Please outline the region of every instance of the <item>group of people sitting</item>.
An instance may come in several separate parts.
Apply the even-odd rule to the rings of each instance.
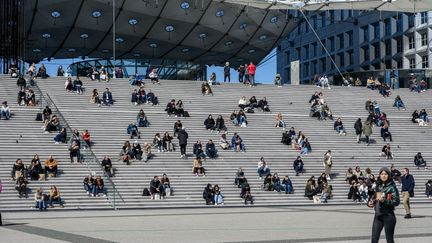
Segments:
[[[52,176],[56,177],[58,170],[58,163],[56,159],[55,160],[51,154],[45,162],[44,161],[44,167],[37,154],[36,153],[31,161],[30,166],[25,166],[22,160],[18,158],[12,167],[11,174],[11,180],[15,180],[17,185],[21,185],[17,188],[20,196],[25,193],[26,194],[27,187],[29,177],[31,181],[44,180]]]
[[[99,93],[97,89],[94,89],[90,98],[90,103],[96,104],[100,107],[101,105],[110,106],[114,104],[114,101],[113,96],[109,88],[106,88],[102,96],[102,98],[100,98]]]
[[[254,113],[253,109],[258,108],[263,112],[270,112],[270,110],[268,102],[266,98],[267,97],[264,97],[260,100],[258,101],[255,96],[252,96],[248,101],[245,96],[243,96],[239,99],[238,106],[241,110],[244,110],[249,113]]]
[[[277,173],[273,173],[273,175],[269,174],[264,178],[262,186],[262,189],[266,191],[274,191],[278,192],[285,191],[285,194],[291,194],[295,191],[294,190],[291,180],[288,176],[286,176],[281,180]]]
[[[206,129],[212,132],[215,131],[217,131],[217,133],[224,132],[228,131],[227,130],[227,127],[225,126],[225,122],[222,116],[223,115],[218,115],[217,119],[215,121],[213,118],[211,114],[210,114],[206,120],[204,121],[204,125]]]
[[[24,88],[22,88],[18,91],[17,98],[17,102],[19,106],[33,106],[37,105],[37,102],[35,94],[33,90],[29,88],[28,89]]]
[[[75,80],[73,82],[71,77],[68,77],[65,83],[65,89],[69,92],[75,92],[82,95],[84,90],[83,83],[78,76],[77,76]]]
[[[329,90],[331,89],[330,84],[329,78],[325,75],[324,74],[320,76],[316,75],[314,78],[314,84],[318,87],[322,88],[323,90],[326,86]]]
[[[143,196],[150,196],[152,200],[156,200],[165,199],[167,195],[168,196],[170,196],[174,193],[171,187],[170,180],[167,175],[167,174],[164,173],[161,178],[158,176],[154,176],[154,177],[150,182],[149,189],[145,188],[143,192]]]
[[[419,93],[425,92],[427,89],[427,84],[425,80],[423,79],[419,82],[417,82],[417,80],[415,76],[411,77],[408,84],[409,86],[410,92],[415,91]]]
[[[219,186],[217,185],[212,186],[210,183],[204,188],[203,195],[203,199],[205,199],[206,203],[206,205],[224,205],[224,197]]]
[[[135,140],[132,146],[129,141],[125,141],[119,154],[119,161],[121,161],[129,165],[131,160],[140,160],[138,161],[144,160],[144,163],[148,161],[152,155],[151,151],[152,145],[149,143],[145,142],[141,148],[141,146],[138,142],[139,141]]]
[[[418,123],[420,127],[421,126],[428,126],[428,124],[429,120],[428,115],[425,109],[421,109],[419,113],[418,110],[415,110],[412,114],[412,122],[414,123]]]
[[[84,178],[83,182],[84,190],[86,191],[87,195],[92,196],[94,197],[99,196],[100,193],[103,193],[103,197],[106,197],[107,195],[107,189],[104,184],[104,182],[101,176],[100,175],[95,177],[94,179],[92,175],[88,175],[88,176]]]
[[[312,96],[308,102],[312,104],[310,110],[310,117],[315,117],[319,120],[326,120],[327,117],[331,120],[333,120],[332,112],[328,105],[324,100],[322,92],[320,92],[316,91]]]
[[[332,187],[329,183],[327,178],[326,173],[322,173],[320,177],[319,176],[318,181],[316,181],[314,176],[311,176],[308,180],[306,184],[305,191],[305,197],[306,197],[311,200],[314,200],[314,203],[327,203],[328,199],[332,198]],[[321,193],[321,197],[317,195]]]
[[[373,124],[379,127],[381,127],[380,132],[381,137],[383,138],[383,139],[385,143],[387,138],[389,138],[391,143],[392,141],[392,135],[390,131],[389,132],[390,122],[387,117],[387,113],[381,112],[380,107],[377,101],[371,101],[371,99],[368,99],[365,104],[365,108],[368,112],[369,114],[366,120],[366,122],[363,128],[363,130],[368,130],[368,132],[365,132],[368,141],[368,138],[372,132],[372,126]],[[356,131],[357,129],[355,125]]]
[[[157,149],[158,152],[170,152],[175,151],[175,147],[173,141],[172,142],[173,138],[169,133],[170,132],[165,132],[162,137],[160,134],[161,133],[156,133],[153,139],[153,143],[152,144],[155,149]]]
[[[158,98],[150,89],[147,93],[144,88],[145,87],[141,87],[139,90],[135,89],[133,91],[131,95],[131,102],[136,105],[145,104],[157,105],[159,104],[158,99]]]
[[[251,204],[253,204],[253,197],[251,194],[251,188],[244,174],[244,172],[242,168],[239,168],[236,173],[234,183],[237,187],[241,189],[240,196],[244,201],[244,203],[246,206],[248,202]]]
[[[306,155],[312,151],[311,145],[307,137],[300,130],[297,136],[294,127],[291,127],[289,131],[286,131],[282,133],[282,137],[281,142],[282,143],[286,145],[291,145],[292,148],[298,150],[296,151],[300,151],[300,154]]]
[[[365,173],[362,172],[359,166],[356,166],[354,170],[351,168],[348,169],[345,175],[345,180],[349,186],[348,199],[351,199],[356,202],[361,202],[366,203],[368,199],[373,193],[376,185],[376,181],[374,176],[371,172],[370,168],[366,168]],[[396,172],[396,168],[394,166],[394,172]],[[399,174],[400,177],[400,171]]]
[[[110,76],[108,73],[108,72],[104,66],[102,65],[99,70],[95,67],[94,66],[89,68],[87,74],[88,77],[92,80],[105,81],[109,82]]]
[[[247,117],[244,111],[243,110],[235,111],[235,110],[231,113],[230,117],[230,121],[231,121],[233,125],[243,127],[247,127],[248,123]]]
[[[177,100],[173,99],[166,105],[166,107],[165,111],[167,112],[167,116],[169,117],[172,115],[174,115],[176,117],[189,117],[189,113],[188,112],[184,110],[184,106],[182,100],[179,99],[176,103],[176,101]]]
[[[60,208],[64,208],[64,201],[62,200],[60,190],[55,186],[51,186],[50,191],[49,189],[49,194],[44,193],[43,189],[42,188],[38,188],[35,193],[34,197],[35,203],[35,208],[40,210],[41,211],[46,211],[47,209],[48,204],[50,208],[54,208],[54,203],[58,203]]]

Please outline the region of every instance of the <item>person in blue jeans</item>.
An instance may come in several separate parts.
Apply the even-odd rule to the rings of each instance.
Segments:
[[[303,172],[304,162],[302,160],[301,156],[298,156],[294,162],[293,163],[293,167],[296,173],[296,177],[297,176],[301,173]]]
[[[106,197],[107,195],[107,190],[105,186],[104,185],[103,178],[102,180],[101,176],[97,176],[94,184],[93,191],[93,197],[97,197],[95,196],[99,194],[99,193],[103,193],[104,194],[103,197]]]
[[[0,119],[2,116],[5,120],[9,120],[11,116],[11,114],[9,106],[7,105],[7,101],[4,101],[2,104],[1,109],[0,107],[1,114]]]
[[[49,203],[50,206],[48,207],[52,208],[54,207],[53,204],[55,202],[59,203],[60,206],[58,207],[63,208],[63,200],[62,200],[60,195],[61,195],[59,190],[58,190],[56,186],[52,186],[50,190]]]
[[[289,177],[287,176],[285,176],[282,181],[281,186],[282,184],[281,189],[285,191],[286,194],[292,194],[294,190],[293,191],[293,186],[291,181]]]
[[[88,175],[83,181],[83,185],[85,190],[88,195],[91,193],[93,193],[94,185],[94,180],[92,176],[93,175]]]
[[[45,210],[47,210],[47,205],[44,197],[43,190],[40,188],[39,187],[36,191],[35,196],[35,204],[36,202],[35,208],[39,209],[40,211]]]
[[[266,162],[264,158],[262,157],[261,157],[259,162],[258,163],[257,174],[258,172],[259,178],[260,179],[262,179],[262,175],[268,176],[270,173],[270,168],[268,167]]]
[[[406,108],[400,96],[401,95],[397,95],[394,102],[393,106],[396,107],[397,107],[398,110],[400,110],[400,108],[404,108],[402,109],[406,110]]]

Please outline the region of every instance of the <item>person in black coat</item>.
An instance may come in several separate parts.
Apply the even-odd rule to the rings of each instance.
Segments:
[[[260,107],[263,112],[270,112],[270,111],[267,100],[266,101],[266,97],[262,97],[264,98],[262,99],[258,102],[258,107]]]
[[[207,130],[214,130],[215,126],[215,121],[212,116],[211,113],[206,120],[205,119],[204,124]]]
[[[296,173],[296,176],[299,176],[299,173],[303,173],[304,162],[302,160],[301,155],[300,157],[299,155],[293,163],[293,167]]]
[[[219,115],[217,119],[216,118],[216,123],[215,128],[218,132],[219,133],[221,131],[226,131],[227,129],[225,125],[224,120],[222,116],[223,115]]]
[[[357,143],[360,143],[360,140],[363,129],[363,127],[362,123],[361,118],[358,118],[354,125],[355,132],[357,137]]]
[[[208,143],[206,145],[206,153],[208,157],[212,159],[216,159],[217,155],[217,151],[215,145],[212,140],[213,139],[209,139]]]
[[[173,98],[167,105],[165,110],[167,113],[168,117],[172,115],[178,116],[176,115],[177,113],[175,101]]]
[[[103,94],[103,98],[102,100],[103,104],[109,106],[113,104],[113,99],[112,94],[109,89],[110,88],[106,88],[105,92]]]
[[[213,205],[214,203],[214,192],[211,184],[207,184],[207,185],[204,189],[203,193],[203,197],[205,200],[206,201],[206,205]]]
[[[202,144],[200,140],[199,140],[194,144],[193,149],[193,153],[197,159],[198,158],[204,159],[205,157],[205,156]]]
[[[418,152],[414,158],[414,164],[418,167],[416,168],[423,167],[426,169],[427,169],[427,164],[423,157],[422,156],[421,152]]]
[[[150,183],[150,188],[151,198],[154,199],[155,199],[155,195],[158,194],[161,198],[164,194],[164,188],[158,177],[159,176],[154,176],[154,178]]]
[[[181,158],[186,158],[186,148],[187,144],[188,134],[185,130],[184,126],[179,132],[177,137],[179,141],[180,150],[181,154]]]
[[[113,168],[112,167],[112,163],[111,159],[107,156],[106,155],[102,161],[101,160],[101,165],[104,170],[108,175],[110,177],[114,176]]]

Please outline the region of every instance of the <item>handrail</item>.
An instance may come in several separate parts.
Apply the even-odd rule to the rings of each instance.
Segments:
[[[108,181],[110,186],[111,186],[113,191],[114,191],[112,201],[110,195],[109,193],[107,197],[111,203],[115,211],[117,209],[116,204],[116,193],[121,200],[124,204],[125,202],[119,191],[117,189],[114,182],[112,180],[108,175],[102,168],[101,163],[90,147],[86,150],[87,152],[85,157],[84,155],[84,162],[86,166],[90,173],[94,173],[87,162],[91,161],[97,164],[104,176],[106,181]],[[53,106],[54,110],[65,125],[68,134],[72,134],[73,131],[69,124],[57,106],[48,93],[45,93],[46,97],[44,96],[42,91],[36,82],[32,87],[36,88],[36,89],[39,94],[41,98],[39,101],[41,104],[41,110],[42,108],[42,100],[44,100],[47,105]],[[80,136],[80,145],[85,143]],[[80,151],[82,151],[81,148],[80,146]]]

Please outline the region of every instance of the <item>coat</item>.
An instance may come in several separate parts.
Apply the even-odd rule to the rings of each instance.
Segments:
[[[354,125],[355,131],[357,135],[360,135],[362,133],[363,127],[361,122],[360,121],[356,121],[356,123]]]
[[[372,124],[370,122],[366,121],[365,122],[363,126],[363,131],[364,135],[369,137],[372,133]]]
[[[178,134],[179,145],[187,145],[188,133],[184,130],[180,130]]]

